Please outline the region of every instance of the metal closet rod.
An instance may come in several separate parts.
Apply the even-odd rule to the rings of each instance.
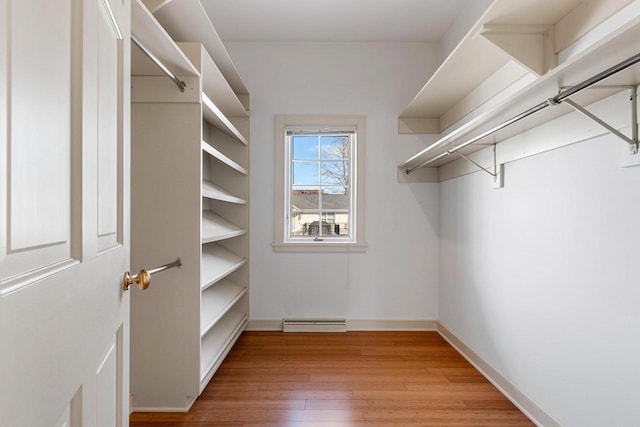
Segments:
[[[406,169],[405,173],[408,175],[417,169],[421,168],[442,158],[450,155],[490,135],[548,107],[559,104],[564,100],[577,93],[603,80],[640,62],[640,53],[635,55],[605,70],[578,84],[560,92],[555,96],[544,101],[530,108],[473,138],[438,155],[416,166]]]
[[[186,88],[186,83],[180,79],[172,72],[169,69],[158,57],[145,46],[132,34],[131,34],[130,38],[142,51],[145,55],[155,63],[167,76],[171,78],[178,87],[180,92],[184,92]]]

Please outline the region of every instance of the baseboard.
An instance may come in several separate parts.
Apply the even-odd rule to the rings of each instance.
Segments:
[[[480,372],[503,394],[533,422],[538,426],[551,427],[561,427],[561,424],[554,419],[539,406],[521,391],[494,367],[475,351],[467,345],[440,322],[436,322],[437,326],[436,330],[447,341]]]
[[[435,331],[437,327],[437,321],[433,320],[377,320],[347,319],[347,331]],[[248,324],[245,330],[250,331],[282,331],[282,320],[249,320]]]
[[[198,396],[188,396],[187,403],[186,407],[143,407],[145,406],[134,407],[132,403],[130,407],[132,408],[131,413],[136,412],[161,412],[180,413],[184,413],[189,412],[192,406],[195,402]],[[132,397],[133,400],[133,394]]]
[[[347,321],[347,329],[350,331],[436,331],[437,321],[429,320],[372,320],[352,319]]]
[[[282,331],[283,320],[249,320],[245,331]]]

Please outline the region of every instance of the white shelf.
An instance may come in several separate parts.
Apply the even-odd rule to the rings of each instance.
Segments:
[[[211,99],[215,99],[217,105],[225,116],[229,117],[249,117],[248,112],[227,82],[219,69],[208,54],[204,51],[202,57],[203,91]]]
[[[414,167],[445,152],[453,145],[459,145],[491,129],[522,112],[556,95],[560,88],[575,85],[636,54],[640,51],[637,41],[640,37],[640,17],[632,17],[624,24],[611,29],[605,36],[571,56],[564,62],[540,77],[533,78],[519,90],[506,90],[501,93],[500,102],[491,102],[474,112],[471,118],[463,122],[428,147],[399,165],[400,170]],[[574,111],[562,102],[560,105],[549,107],[517,123],[484,138],[460,151],[463,154],[468,155],[484,148],[488,145],[495,144]],[[409,108],[417,107],[416,99],[424,103],[424,109],[428,106],[428,93],[437,90],[432,84],[444,85],[448,64],[455,59],[449,59],[438,71],[412,103]],[[640,67],[635,66],[603,81],[601,85],[637,85],[640,81]],[[615,90],[585,90],[571,97],[580,105],[587,106],[622,89]],[[437,161],[430,163],[428,167],[438,167],[457,160],[458,156],[446,156]],[[466,62],[473,63],[472,57],[468,57]],[[452,55],[457,56],[455,50]],[[504,0],[496,2],[501,4]]]
[[[204,93],[202,93],[202,99],[203,115],[206,120],[218,129],[226,133],[239,141],[245,145],[248,145],[248,141],[233,124],[229,120],[208,96]]]
[[[236,204],[247,204],[247,201],[241,198],[237,197],[207,180],[202,180],[202,196],[208,198]]]
[[[200,1],[196,0],[173,0],[158,6],[159,9],[153,13],[169,34],[175,41],[186,42],[200,41],[216,64],[234,92],[238,95],[248,97],[248,92],[236,68]]]
[[[215,324],[228,312],[247,291],[247,287],[239,285],[228,279],[224,279],[202,292],[201,303],[201,336],[206,335]]]
[[[202,149],[207,153],[221,162],[243,175],[248,175],[248,171],[243,167],[205,141],[202,141]]]
[[[132,378],[132,388],[136,391],[133,406],[159,410],[170,408],[185,411],[206,385],[247,324],[250,280],[248,267],[249,243],[248,235],[249,157],[249,96],[199,0],[132,0],[132,34],[181,80],[187,84],[187,89],[181,93],[173,83],[134,43],[132,47],[132,155],[153,161],[143,162],[132,176],[139,193],[152,198],[132,209],[132,220],[138,220],[137,234],[132,232],[132,256],[142,257],[140,264],[147,264],[146,258],[162,259],[164,255],[156,253],[168,249],[182,256],[184,263],[180,270],[181,287],[160,286],[152,298],[131,298],[138,308],[131,316],[140,320],[132,330],[139,336],[151,336],[153,340],[137,340],[135,362],[154,359]],[[158,358],[157,342],[181,344],[166,347]],[[152,384],[145,380],[149,375],[163,380]],[[174,203],[177,196],[195,203]],[[155,215],[157,206],[162,206],[162,218]],[[167,217],[175,227],[165,227]],[[163,189],[162,195],[157,192],[158,182]],[[158,280],[170,280],[169,276],[162,275]],[[183,232],[195,228],[196,234]]]
[[[202,77],[202,90],[210,99],[216,99],[216,105],[226,117],[249,117],[248,112],[228,83],[201,43],[191,42],[179,42],[179,47],[199,71]]]
[[[215,244],[202,245],[201,278],[201,290],[204,290],[235,271],[239,268],[246,264],[247,260]]]
[[[241,228],[230,222],[210,211],[203,211],[202,216],[202,244],[223,240],[243,235],[247,233],[247,230]]]
[[[530,71],[539,75],[544,73],[543,52],[539,52],[538,67],[532,67],[533,60],[523,54],[516,54],[515,59],[512,51],[508,53],[489,40],[491,36],[483,36],[492,28],[502,28],[497,34],[509,37],[544,36],[545,28],[554,25],[580,4],[582,0],[555,0],[551,1],[531,0],[494,0],[484,13],[470,29],[401,114],[399,118],[426,118],[441,121],[438,125],[440,132],[468,112],[463,108],[459,108],[455,118],[445,118],[447,113],[451,114],[457,105],[498,71],[502,69],[502,74],[500,80],[492,82],[491,88],[484,87],[485,91],[503,90]],[[528,55],[537,56],[532,52],[536,45],[527,45],[523,38],[519,38],[520,49]],[[503,68],[512,60],[518,62],[519,66]],[[474,104],[470,100],[466,99],[467,103]]]
[[[242,312],[231,310],[219,321],[215,328],[211,329],[202,339],[201,343],[200,364],[201,370],[200,375],[201,381],[201,385],[207,383],[215,370],[220,364],[244,328],[248,316]]]
[[[156,55],[174,74],[182,76],[197,76],[199,73],[180,49],[140,0],[133,0],[131,8],[132,12],[131,19],[132,34],[144,45]],[[131,72],[133,76],[165,76],[164,72],[157,67],[136,45],[132,42],[131,57]]]

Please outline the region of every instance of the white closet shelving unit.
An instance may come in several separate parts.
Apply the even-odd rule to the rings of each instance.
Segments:
[[[528,109],[554,97],[567,88],[576,85],[621,62],[640,53],[640,16],[636,13],[617,13],[626,7],[636,9],[631,0],[605,0],[594,9],[593,2],[578,0],[495,0],[480,17],[400,115],[398,123],[400,133],[429,133],[442,134],[439,139],[398,166],[398,177],[401,182],[418,181],[436,182],[451,176],[453,169],[443,172],[443,168],[461,157],[446,153],[453,149],[466,157],[495,144],[500,156],[500,142],[574,111],[564,102],[545,108],[521,121],[494,132],[489,132]],[[587,106],[623,90],[619,87],[609,89],[583,90],[570,97],[581,106]],[[602,81],[601,85],[635,86],[640,82],[640,67],[630,67]],[[549,146],[529,150],[518,146],[520,152],[505,154],[504,158],[515,158],[558,147]],[[493,169],[488,150],[485,155],[474,157],[488,169]],[[477,138],[473,143],[462,148],[457,147]],[[561,51],[565,53],[558,59],[557,53]]]
[[[198,0],[176,0],[169,2],[143,2],[134,0],[132,29],[133,35],[186,85],[184,92],[134,45],[132,53],[132,268],[145,268],[179,256],[183,263],[180,268],[154,275],[148,291],[132,291],[131,326],[131,386],[134,410],[186,411],[208,383],[247,324],[249,279],[249,220],[248,207],[249,185],[249,96],[216,32]]]

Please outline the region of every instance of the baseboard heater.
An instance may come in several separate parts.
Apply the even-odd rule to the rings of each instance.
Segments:
[[[345,319],[283,319],[283,332],[346,332],[347,328]]]

